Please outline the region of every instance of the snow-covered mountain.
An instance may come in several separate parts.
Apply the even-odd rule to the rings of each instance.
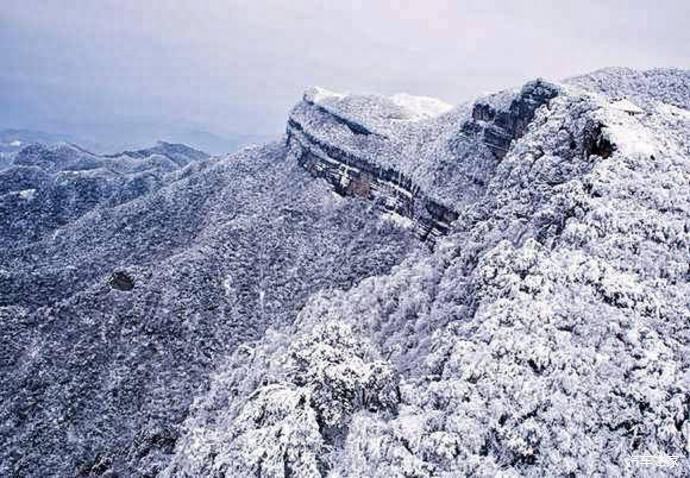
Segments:
[[[21,129],[2,129],[0,132],[0,153],[16,152],[28,145],[39,143],[42,144],[53,145],[59,143],[75,141],[70,136],[48,133],[40,131]]]
[[[689,476],[690,445],[690,71],[609,69],[560,82],[539,80],[453,108],[428,98],[346,95],[310,88],[289,114],[283,140],[223,157],[172,156],[159,150],[107,158],[70,150],[22,150],[0,174],[3,247],[0,251],[0,398],[0,476],[296,477]],[[62,182],[76,173],[63,202]]]
[[[6,243],[32,243],[41,239],[45,234],[66,225],[99,206],[114,207],[156,190],[175,178],[175,173],[192,162],[209,158],[207,154],[183,145],[160,142],[155,147],[147,149],[106,156],[96,155],[72,144],[65,143],[49,146],[38,143],[28,145],[12,155],[0,169],[0,238]],[[19,291],[20,295],[25,296],[26,292]]]
[[[300,166],[287,160],[285,144],[276,143],[223,157],[205,158],[191,151],[185,166],[179,156],[162,155],[158,146],[154,152],[131,152],[112,158],[95,156],[68,146],[54,148],[32,147],[19,153],[11,167],[5,170],[0,253],[0,305],[1,341],[0,476],[53,476],[98,475],[112,467],[121,476],[142,476],[164,466],[194,397],[203,391],[218,363],[244,341],[260,337],[267,326],[291,323],[310,295],[324,288],[348,288],[370,274],[386,273],[406,255],[421,246],[410,233],[382,217],[367,201],[349,201],[335,196],[325,183],[313,180]]]

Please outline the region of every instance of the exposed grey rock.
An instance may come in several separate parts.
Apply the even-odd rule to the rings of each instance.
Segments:
[[[520,138],[525,132],[528,125],[532,120],[537,109],[545,105],[559,93],[558,87],[543,80],[537,80],[526,84],[512,101],[507,109],[493,106],[490,98],[486,101],[479,101],[475,103],[472,112],[472,120],[464,123],[462,129],[463,133],[470,135],[476,135],[492,152],[499,159],[503,158],[508,152],[511,142]]]
[[[133,289],[135,283],[133,278],[128,275],[125,271],[115,271],[112,275],[108,283],[114,289],[125,291],[129,291]]]
[[[418,185],[414,184],[409,178],[392,168],[385,168],[342,150],[335,146],[323,143],[305,131],[298,121],[291,119],[288,123],[288,144],[290,148],[290,155],[296,158],[297,162],[314,176],[326,179],[340,195],[361,197],[375,202],[382,210],[391,212],[413,221],[412,229],[423,240],[434,241],[437,236],[447,233],[452,222],[457,219],[457,213],[448,207],[427,197]]]
[[[604,134],[605,125],[599,122],[591,122],[584,132],[583,144],[586,154],[599,156],[604,159],[608,158],[612,155],[616,148],[616,147]]]

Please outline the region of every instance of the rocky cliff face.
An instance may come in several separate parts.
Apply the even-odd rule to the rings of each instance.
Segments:
[[[426,162],[425,153],[422,149],[415,151],[405,147],[420,140],[421,132],[417,123],[421,120],[427,120],[448,110],[436,107],[432,111],[407,108],[391,99],[376,97],[361,97],[343,96],[320,89],[306,91],[303,99],[291,112],[286,129],[289,154],[314,176],[326,179],[338,194],[366,198],[375,202],[382,210],[403,218],[419,238],[433,242],[440,236],[447,234],[451,223],[458,218],[458,207],[450,197],[444,200],[432,198],[433,184],[419,184],[406,171],[415,171],[418,165]],[[525,132],[537,109],[548,104],[559,92],[558,87],[540,79],[526,85],[517,93],[507,93],[479,100],[473,106],[468,118],[448,116],[459,123],[453,145],[451,137],[446,142],[457,149],[451,156],[463,156],[477,149],[489,150],[497,161],[504,157],[512,142],[518,140]],[[456,192],[455,197],[463,193]]]
[[[345,196],[354,196],[373,201],[384,211],[409,221],[409,226],[419,238],[433,242],[439,235],[447,234],[451,222],[457,219],[457,213],[450,208],[427,197],[418,185],[409,178],[395,169],[382,167],[341,149],[337,146],[322,142],[307,132],[297,120],[290,119],[288,123],[287,138],[290,156],[314,176],[325,179],[333,188],[336,193]],[[353,134],[363,134],[364,127],[355,128],[348,126],[353,131],[361,131]]]
[[[506,155],[512,142],[522,137],[533,118],[537,109],[545,105],[558,94],[559,90],[556,86],[540,79],[525,85],[517,96],[511,100],[509,106],[493,104],[492,98],[477,101],[472,108],[472,118],[464,123],[461,131],[466,134],[477,138],[490,149],[499,160]]]

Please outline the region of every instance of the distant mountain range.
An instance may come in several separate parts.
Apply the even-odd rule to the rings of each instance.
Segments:
[[[15,152],[30,144],[45,144],[49,145],[64,142],[73,142],[75,138],[65,135],[59,135],[47,133],[40,131],[21,129],[5,129],[0,131],[0,153],[7,152]]]
[[[131,137],[127,141],[107,140],[97,140],[69,134],[59,134],[27,129],[10,129],[0,130],[0,153],[15,152],[27,145],[36,143],[48,145],[55,145],[61,143],[77,144],[84,148],[94,152],[114,154],[113,152],[134,147],[139,150],[143,144],[148,144],[150,140],[139,139],[132,141]],[[174,133],[165,135],[167,142],[176,142],[192,145],[196,148],[215,154],[232,152],[252,144],[264,144],[273,138],[267,135],[235,134],[221,135],[191,128],[177,128]],[[155,137],[156,133],[152,131],[148,133],[144,131],[136,136],[141,137]]]

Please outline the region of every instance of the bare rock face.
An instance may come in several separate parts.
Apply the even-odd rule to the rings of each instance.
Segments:
[[[461,130],[466,134],[476,137],[487,146],[499,160],[507,154],[512,141],[519,139],[525,132],[527,127],[532,120],[537,109],[546,104],[560,92],[558,87],[543,80],[536,80],[525,85],[517,96],[512,100],[507,109],[492,105],[490,101],[477,101],[472,110],[472,120],[465,122]]]
[[[306,92],[302,101],[291,112],[287,127],[287,142],[290,154],[297,162],[314,176],[326,179],[336,193],[345,196],[356,196],[372,201],[382,210],[406,221],[417,236],[432,243],[439,236],[447,233],[451,222],[457,219],[457,213],[449,206],[430,197],[421,185],[412,180],[400,163],[402,159],[402,140],[405,136],[406,125],[412,127],[406,133],[413,133],[416,121],[415,112],[409,111],[391,99],[369,96],[343,96],[317,89]],[[388,128],[391,120],[398,122],[398,129]]]
[[[325,179],[339,195],[361,197],[376,203],[382,211],[393,213],[410,221],[412,229],[423,240],[433,241],[436,237],[447,233],[451,223],[457,218],[457,213],[450,208],[427,197],[418,185],[404,175],[392,168],[386,168],[366,160],[321,141],[305,132],[301,125],[294,120],[290,120],[288,127],[288,142],[290,149],[290,154],[296,158],[297,162],[314,176]]]
[[[450,224],[458,218],[458,208],[453,200],[442,199],[435,192],[443,178],[420,182],[412,178],[420,171],[416,162],[423,163],[426,155],[433,154],[437,158],[447,156],[445,163],[462,162],[461,158],[476,149],[487,149],[497,161],[506,154],[511,143],[523,135],[538,109],[559,94],[559,87],[540,79],[527,84],[516,94],[510,94],[507,107],[501,106],[501,100],[505,101],[505,93],[498,102],[494,97],[477,101],[472,108],[470,118],[460,121],[452,115],[438,120],[452,124],[459,121],[459,132],[465,137],[460,146],[452,144],[454,137],[443,138],[443,129],[433,124],[436,116],[408,110],[392,98],[365,96],[344,96],[318,89],[307,90],[303,99],[291,112],[287,127],[287,140],[291,155],[313,175],[327,180],[339,195],[363,197],[376,202],[381,209],[405,219],[419,237],[433,244],[438,237],[448,233]],[[413,145],[425,142],[425,134],[435,128],[450,151],[426,150]],[[465,178],[481,188],[486,182],[471,177]],[[488,162],[486,175],[496,165]],[[476,158],[484,154],[478,150]]]
[[[613,153],[615,151],[616,147],[606,136],[604,132],[605,128],[604,124],[597,122],[590,123],[585,131],[583,141],[586,154],[598,156],[604,159],[609,158]]]
[[[109,285],[114,289],[122,291],[129,291],[133,289],[135,284],[134,280],[127,272],[123,271],[115,271],[112,275],[109,281]]]

